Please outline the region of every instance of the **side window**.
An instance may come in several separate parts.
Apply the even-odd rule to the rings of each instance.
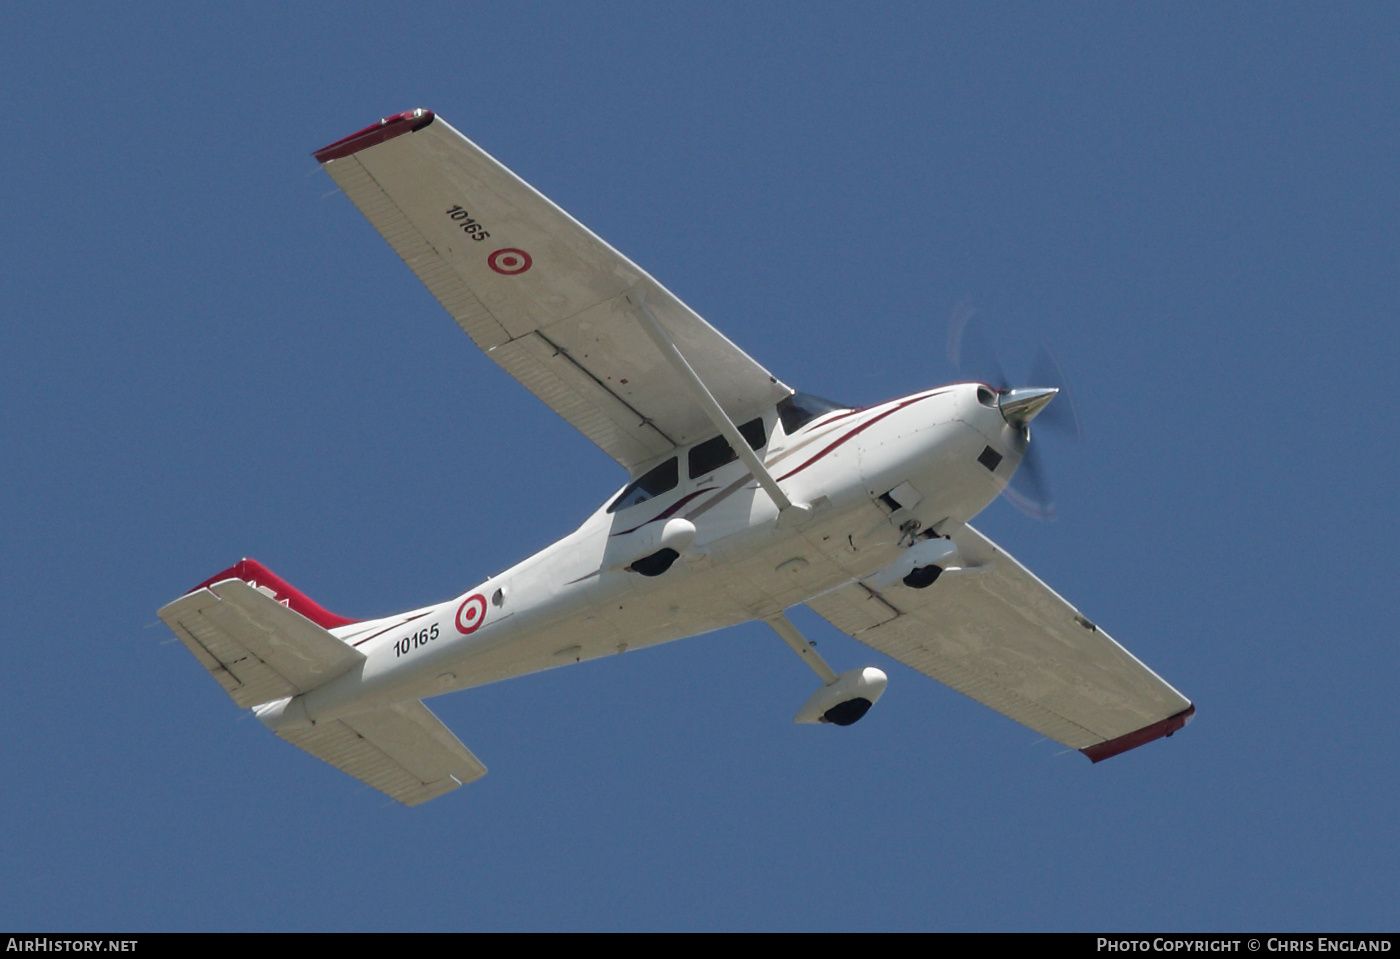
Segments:
[[[688,455],[688,470],[689,478],[694,479],[704,475],[738,458],[737,454],[726,439],[721,435],[699,444],[692,448]],[[752,449],[757,450],[766,445],[766,433],[762,418],[756,418],[739,426],[740,433]]]
[[[678,458],[672,457],[629,484],[609,506],[607,511],[611,513],[640,503],[674,489],[678,484]]]

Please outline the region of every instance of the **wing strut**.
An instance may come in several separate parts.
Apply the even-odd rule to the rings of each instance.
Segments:
[[[634,289],[625,294],[624,298],[633,307],[639,323],[663,356],[688,386],[707,416],[728,442],[779,509],[781,519],[792,519],[810,513],[810,505],[793,503],[778,485],[776,481],[666,332],[662,327],[645,301],[643,289]]]
[[[817,675],[826,687],[836,683],[839,677],[819,654],[782,612],[765,621]]]

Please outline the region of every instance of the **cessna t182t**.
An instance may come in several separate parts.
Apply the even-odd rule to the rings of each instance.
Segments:
[[[434,798],[485,774],[484,765],[422,704],[429,697],[757,620],[767,623],[821,679],[795,720],[846,725],[859,719],[884,693],[888,677],[874,666],[836,674],[784,614],[804,603],[837,629],[1097,762],[1181,729],[1195,711],[1191,703],[968,522],[1005,489],[1029,448],[1031,421],[1055,398],[1055,388],[956,383],[854,410],[791,389],[743,352],[659,283],[430,111],[414,110],[382,121],[312,154],[482,351],[628,470],[630,481],[561,541],[450,600],[379,619],[356,621],[330,613],[254,560],[245,559],[161,609],[159,615],[233,698],[286,740],[409,806]]]

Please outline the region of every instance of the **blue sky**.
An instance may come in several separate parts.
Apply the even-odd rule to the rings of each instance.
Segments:
[[[0,792],[0,926],[36,930],[1394,930],[1397,877],[1395,451],[1400,15],[1385,4],[504,4],[310,5],[237,7],[20,5],[8,10],[0,73],[8,101],[0,240],[0,523],[8,727]],[[942,344],[955,305],[971,300],[1014,375],[1046,339],[1074,378],[1086,441],[1044,445],[1061,518],[1040,524],[997,502],[976,524],[1197,703],[1198,717],[1181,735],[1095,766],[842,636],[808,613],[795,616],[838,669],[879,664],[892,678],[881,704],[849,730],[792,726],[813,678],[773,634],[755,625],[431,701],[432,708],[492,770],[481,782],[409,811],[287,745],[241,713],[156,619],[154,610],[241,556],[255,556],[333,611],[364,618],[447,598],[562,536],[626,479],[618,467],[479,353],[308,156],[371,121],[418,105],[432,108],[636,261],[787,383],[862,404],[956,378]]]

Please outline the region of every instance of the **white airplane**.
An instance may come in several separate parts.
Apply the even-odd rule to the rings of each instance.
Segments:
[[[856,410],[793,391],[749,357],[655,280],[431,112],[417,109],[384,120],[312,154],[483,351],[628,470],[631,479],[572,534],[449,601],[374,620],[356,621],[331,614],[254,560],[244,559],[158,611],[160,616],[234,699],[288,741],[407,805],[423,803],[484,775],[486,768],[421,702],[429,697],[757,620],[767,623],[819,675],[822,685],[795,716],[796,722],[854,723],[882,696],[888,677],[873,666],[836,674],[784,614],[803,603],[843,632],[1097,762],[1181,729],[1195,712],[1190,702],[968,523],[1002,491],[1028,449],[1030,421],[1056,396],[1053,388],[1002,389],[975,382],[943,386]]]

